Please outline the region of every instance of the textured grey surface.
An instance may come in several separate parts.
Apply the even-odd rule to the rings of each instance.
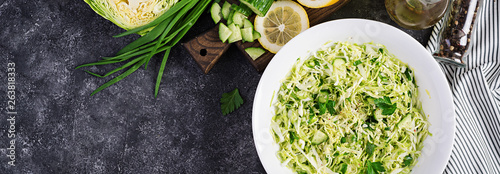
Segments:
[[[154,85],[159,67],[159,57],[155,57],[146,71],[143,67],[125,79],[93,96],[88,95],[107,80],[94,77],[73,68],[79,65],[96,61],[103,56],[109,56],[137,37],[111,38],[123,30],[96,14],[81,0],[69,1],[41,0],[0,0],[0,97],[0,173],[265,173],[255,150],[251,127],[251,110],[256,87],[261,76],[233,45],[208,74],[204,75],[195,62],[181,46],[174,47],[166,67],[158,99],[153,97]],[[16,109],[18,113],[16,119],[16,167],[8,165],[8,146],[11,139],[7,137],[9,124],[7,120],[7,65],[10,61],[16,63]],[[381,21],[395,25],[388,17],[382,2],[353,0],[348,5],[333,15],[332,19],[357,17]],[[238,87],[245,103],[236,111],[226,116],[221,116],[219,100],[222,93],[230,91]],[[206,13],[186,36],[184,41],[213,27],[213,23]],[[430,30],[418,31],[403,30],[414,36],[420,43],[427,43]],[[117,67],[117,65],[86,68],[92,71],[103,73]]]

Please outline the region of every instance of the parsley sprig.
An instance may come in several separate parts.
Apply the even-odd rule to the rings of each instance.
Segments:
[[[234,110],[239,108],[243,103],[244,102],[241,96],[240,96],[238,88],[235,88],[234,90],[228,93],[226,93],[222,94],[222,98],[220,100],[221,106],[221,110],[224,116],[225,115],[226,115],[234,111]]]
[[[396,103],[391,103],[391,101],[389,97],[384,96],[383,98],[375,99],[374,102],[377,107],[381,109],[382,109],[382,114],[385,115],[390,115],[394,113],[396,109],[397,108]]]
[[[384,167],[383,167],[381,162],[372,162],[368,160],[366,166],[367,164],[367,167],[366,174],[379,174],[379,172],[384,172],[386,171]]]

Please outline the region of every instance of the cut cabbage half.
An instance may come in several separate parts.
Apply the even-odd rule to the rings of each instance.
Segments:
[[[114,23],[123,29],[128,30],[136,28],[144,25],[149,23],[161,15],[165,12],[176,3],[179,1],[177,0],[85,0],[95,12]],[[137,33],[143,35],[153,28],[148,28]]]

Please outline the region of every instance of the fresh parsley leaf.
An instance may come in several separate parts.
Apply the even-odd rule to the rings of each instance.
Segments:
[[[346,138],[344,137],[341,138],[341,143],[345,143],[346,142]]]
[[[378,51],[383,54],[384,53],[384,49],[383,48],[379,48]]]
[[[353,65],[354,66],[356,66],[362,63],[360,60],[358,60],[354,62]]]
[[[367,168],[366,173],[369,174],[379,174],[379,172],[384,172],[386,171],[384,167],[383,168],[382,163],[378,162],[375,162],[367,161]]]
[[[394,113],[397,107],[396,108],[396,104],[392,104],[394,105],[391,105],[385,109],[383,109],[382,114],[383,115],[390,115]]]
[[[382,115],[390,115],[394,113],[397,107],[396,106],[398,105],[394,104],[396,103],[392,104],[389,97],[384,96],[383,98],[375,99],[374,102],[378,108],[382,109]]]
[[[222,98],[220,100],[221,106],[221,110],[224,116],[225,115],[226,115],[234,111],[234,110],[239,108],[243,103],[244,102],[242,98],[239,93],[238,88],[235,88],[234,90],[228,93],[226,93],[222,94]]]
[[[406,67],[406,69],[404,73],[404,75],[405,75],[407,79],[411,81],[412,79],[411,73],[411,69],[408,67]]]
[[[384,167],[383,167],[381,162],[375,162],[371,163],[374,170],[376,170],[378,172],[384,172],[386,171]]]
[[[413,161],[413,158],[409,155],[408,155],[405,157],[404,158],[403,165],[404,163],[403,167],[405,167],[410,166]]]
[[[367,165],[366,174],[377,174],[375,170],[373,168],[370,161],[367,161]]]
[[[345,174],[347,170],[347,164],[343,163],[341,166],[340,172],[341,174]]]
[[[290,131],[289,133],[290,139],[290,144],[294,144],[292,143],[296,140],[294,139],[299,139],[297,135],[296,136],[295,132]]]
[[[328,100],[326,104],[326,107],[329,113],[333,115],[335,115],[335,108],[334,110],[335,101],[329,100]]]
[[[367,142],[365,149],[366,147],[366,153],[370,156],[372,156],[375,148],[376,146],[373,144],[369,142]]]
[[[319,115],[323,115],[326,111],[327,108],[325,103],[318,102],[320,103],[318,103],[319,109],[318,107],[319,111]]]

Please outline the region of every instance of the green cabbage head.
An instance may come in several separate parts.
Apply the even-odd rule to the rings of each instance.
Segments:
[[[127,30],[133,29],[147,24],[155,19],[161,15],[174,5],[179,0],[84,0],[95,12],[124,29]],[[137,34],[144,35],[153,28],[149,28],[139,32]]]

